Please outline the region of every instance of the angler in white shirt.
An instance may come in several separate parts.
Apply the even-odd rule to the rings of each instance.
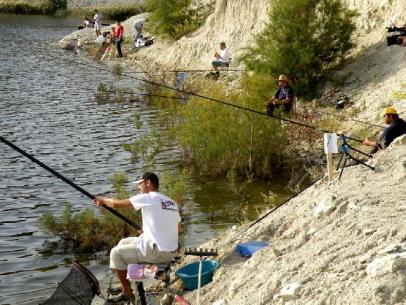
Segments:
[[[218,67],[228,67],[231,59],[230,51],[228,49],[225,42],[221,42],[220,45],[220,52],[215,52],[214,56],[215,58],[216,59],[211,62],[213,68],[216,72],[218,75],[219,73]]]
[[[123,299],[130,300],[134,298],[131,286],[126,277],[128,264],[133,264],[149,262],[150,263],[166,263],[172,261],[178,248],[178,226],[181,220],[176,202],[164,195],[158,192],[159,188],[159,178],[153,173],[146,173],[137,182],[140,193],[128,199],[118,200],[105,197],[96,197],[94,201],[98,206],[103,205],[113,208],[134,208],[141,211],[142,215],[142,234],[138,237],[131,237],[122,239],[110,252],[110,268],[116,271],[121,285]]]

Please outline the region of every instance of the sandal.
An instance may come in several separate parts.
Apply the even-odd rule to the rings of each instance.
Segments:
[[[114,287],[110,287],[107,289],[107,293],[113,295],[117,295],[121,293],[122,292],[122,288],[121,285],[119,285]]]

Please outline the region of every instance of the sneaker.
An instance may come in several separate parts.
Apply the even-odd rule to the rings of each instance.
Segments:
[[[116,296],[108,299],[109,304],[126,303],[136,304],[135,303],[135,295],[131,293],[132,294],[126,294],[122,292]]]

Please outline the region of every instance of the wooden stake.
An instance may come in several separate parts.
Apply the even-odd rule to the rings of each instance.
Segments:
[[[327,168],[328,178],[329,182],[333,180],[334,176],[333,163],[332,153],[328,153],[326,154],[327,160]]]

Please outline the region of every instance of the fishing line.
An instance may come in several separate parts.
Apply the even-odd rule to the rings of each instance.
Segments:
[[[152,81],[141,78],[138,78],[130,75],[124,74],[119,74],[130,78],[156,86],[168,89],[192,96],[204,99],[224,105],[242,110],[260,115],[266,116],[274,119],[289,123],[294,124],[325,133],[331,133],[331,131],[324,129],[320,129],[315,126],[310,125],[300,122],[285,118],[281,117],[276,117],[270,116],[266,113],[261,111],[246,107],[245,107],[227,102],[199,94],[187,91],[182,90],[177,88],[162,84]],[[73,61],[75,63],[84,65],[93,69],[99,69],[108,72],[115,73],[112,71],[101,68],[98,68],[93,66],[82,63],[80,63]],[[347,136],[345,136],[349,139],[357,142],[361,143],[364,141]],[[337,133],[340,137],[342,134]]]
[[[318,113],[333,116],[337,117],[341,119],[357,122],[362,124],[369,125],[374,127],[385,128],[385,127],[380,125],[371,123],[356,119],[346,117],[345,115],[335,114],[333,113],[320,111],[319,109],[308,107],[305,108],[312,110],[316,113]]]
[[[4,138],[0,135],[0,141],[7,145],[29,159],[52,174],[80,192],[92,200],[95,199],[95,196],[91,194],[70,180],[54,170],[43,163],[34,157],[15,145]],[[105,205],[100,205],[106,209],[119,218],[139,231],[142,227],[120,213],[112,208]]]
[[[249,225],[246,231],[241,232],[234,237],[234,239],[237,239],[246,234],[248,230],[266,218],[280,208],[290,202],[290,201],[298,196],[306,190],[313,186],[314,185],[323,178],[319,178],[314,181],[309,185],[302,190],[285,200],[284,202],[272,209],[264,215],[257,219]]]

